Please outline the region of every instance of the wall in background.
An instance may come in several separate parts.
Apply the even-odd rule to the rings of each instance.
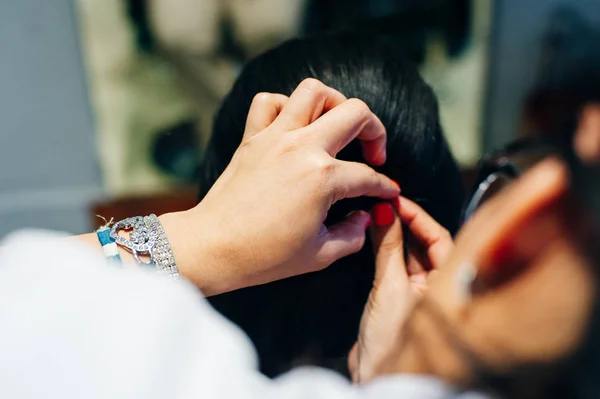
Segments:
[[[95,147],[95,139],[73,5],[70,0],[0,0],[0,135],[0,237],[17,228],[32,226],[63,230],[79,233],[89,229],[89,202],[100,197],[102,189]]]
[[[492,28],[493,32],[490,48],[488,92],[487,93],[488,100],[483,135],[485,152],[499,147],[515,137],[525,97],[531,89],[534,82],[540,45],[543,33],[547,26],[549,16],[556,7],[565,4],[579,9],[585,17],[600,24],[600,2],[596,0],[495,0],[494,4]]]

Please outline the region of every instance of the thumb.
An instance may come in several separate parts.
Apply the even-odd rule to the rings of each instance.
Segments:
[[[357,252],[364,246],[366,235],[366,230],[371,222],[371,216],[366,211],[356,211],[349,214],[345,220],[327,228],[326,232],[323,237],[324,241],[322,245],[319,257],[324,260],[325,265],[329,265],[334,262],[344,257]]]
[[[372,211],[373,219],[373,225],[371,230],[371,234],[375,255],[376,272],[375,277],[375,284],[383,282],[384,276],[388,276],[387,280],[393,281],[399,277],[407,278],[407,273],[404,255],[402,226],[398,215],[394,208],[390,203],[383,202],[375,205]]]

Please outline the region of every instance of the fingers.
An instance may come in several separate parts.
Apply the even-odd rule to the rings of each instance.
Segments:
[[[341,258],[357,252],[364,246],[367,227],[371,224],[371,217],[368,212],[358,211],[348,215],[345,220],[335,225],[328,228],[322,238],[323,241],[317,257],[321,260],[317,263],[327,266]]]
[[[454,247],[452,238],[448,231],[442,226],[418,205],[412,201],[401,196],[399,214],[402,221],[408,228],[417,242],[424,250],[432,267],[436,269],[440,267]]]
[[[247,139],[271,125],[279,130],[289,131],[311,126],[310,130],[315,137],[316,141],[323,145],[325,150],[333,157],[353,140],[357,137],[362,143],[364,159],[372,165],[382,165],[386,159],[386,134],[384,126],[379,119],[373,114],[365,103],[357,99],[347,100],[343,94],[336,90],[327,86],[315,79],[306,79],[298,87],[289,98],[278,94],[262,93],[256,96],[251,106],[247,122],[247,127],[243,138]]]
[[[333,202],[346,198],[354,198],[362,196],[366,196],[387,199],[397,198],[399,194],[400,190],[397,184],[386,176],[377,172],[373,169],[365,164],[357,162],[342,161],[336,160],[332,181],[337,190],[334,187],[335,196]]]
[[[243,137],[244,141],[265,129],[273,123],[284,107],[288,100],[287,96],[281,94],[265,93],[259,93],[254,98],[250,107],[246,123],[245,131]]]
[[[372,210],[373,225],[372,223],[371,234],[375,256],[376,273],[375,274],[375,284],[381,285],[384,279],[389,282],[396,281],[400,278],[406,282],[407,274],[406,267],[404,258],[402,229],[400,220],[396,212],[390,203],[377,203]]]
[[[374,165],[380,165],[384,163],[386,158],[386,134],[384,126],[378,118],[373,114],[365,103],[357,99],[347,100],[345,96],[339,92],[314,79],[305,79],[293,93],[273,123],[273,125],[286,131],[298,129],[311,125],[310,130],[325,147],[327,152],[333,157],[353,140],[357,138],[361,141],[365,160]]]
[[[314,122],[310,127],[311,131],[315,132],[318,136],[317,140],[323,144],[326,151],[333,157],[353,140],[357,138],[361,141],[364,159],[372,165],[382,165],[386,159],[386,133],[385,128],[379,118],[373,114],[365,103],[357,99],[349,99],[333,109]]]
[[[299,129],[308,126],[320,117],[324,113],[345,102],[346,98],[343,94],[327,86],[315,79],[305,79],[294,91],[274,122],[274,126],[285,131],[289,131]],[[326,131],[320,131],[320,134],[327,135]]]

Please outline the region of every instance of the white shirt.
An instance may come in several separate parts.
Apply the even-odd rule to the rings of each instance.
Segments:
[[[299,369],[275,380],[270,380],[258,373],[256,352],[243,332],[212,309],[195,287],[186,282],[173,282],[143,270],[123,270],[107,265],[104,258],[91,248],[49,233],[30,232],[16,234],[4,242],[0,251],[0,398],[59,398],[63,399],[98,398],[157,398],[166,399],[195,398],[270,398],[351,399],[365,398],[424,399],[473,398],[481,396],[466,394],[458,395],[437,379],[408,375],[382,378],[362,386],[354,386],[333,372],[314,368]]]

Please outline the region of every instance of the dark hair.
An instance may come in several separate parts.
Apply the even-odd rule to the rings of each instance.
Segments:
[[[259,92],[290,94],[303,79],[313,77],[338,90],[348,97],[356,97],[366,102],[387,128],[388,139],[386,164],[376,169],[400,183],[402,194],[418,203],[453,234],[457,230],[464,193],[458,168],[449,150],[440,127],[436,96],[423,80],[414,65],[405,58],[395,45],[381,41],[340,35],[315,37],[291,40],[265,53],[246,65],[231,91],[223,102],[214,122],[213,135],[202,164],[200,192],[202,198],[226,167],[241,140],[248,111],[253,98]],[[246,331],[257,347],[263,372],[270,376],[278,374],[301,362],[334,368],[345,373],[345,358],[357,335],[359,321],[373,280],[374,265],[370,242],[360,252],[337,262],[323,271],[222,295],[209,299],[216,308]],[[374,199],[361,198],[341,201],[331,208],[326,223],[335,223],[352,210],[361,209],[369,210],[374,203]],[[352,143],[337,156],[342,159],[358,161],[362,159],[359,144]]]

